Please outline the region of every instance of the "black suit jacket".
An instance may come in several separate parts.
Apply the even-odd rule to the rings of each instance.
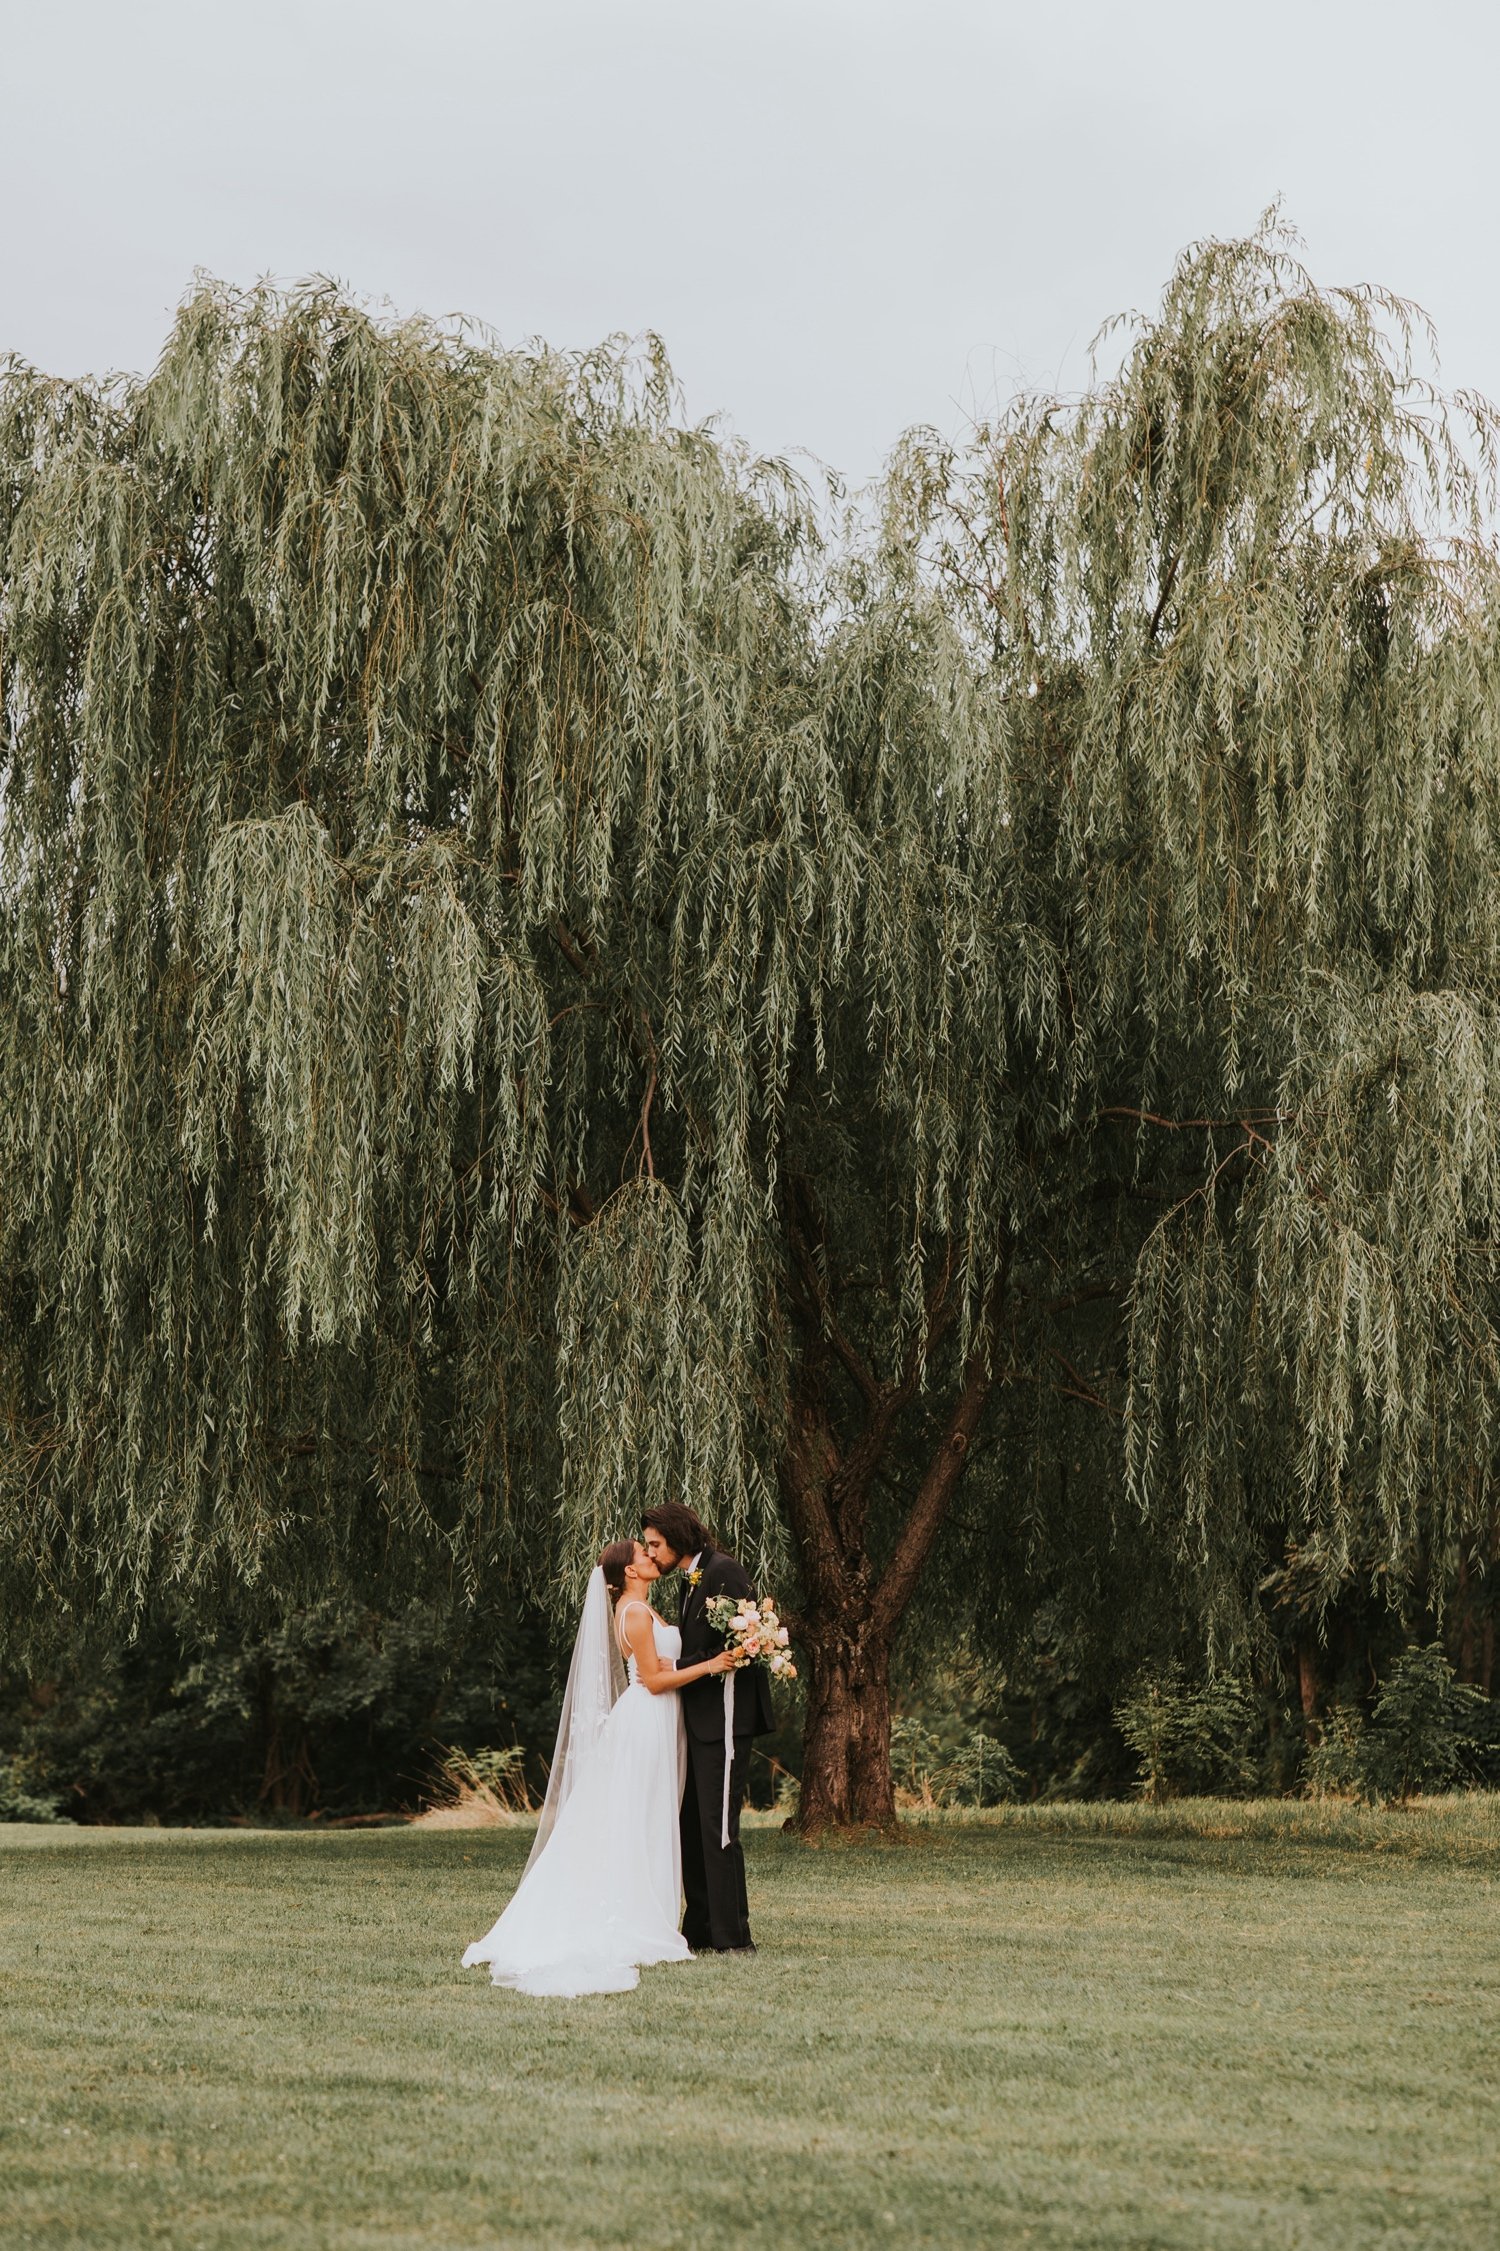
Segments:
[[[705,1612],[710,1597],[727,1595],[737,1599],[754,1593],[748,1576],[737,1559],[719,1550],[706,1550],[700,1558],[698,1585],[684,1583],[680,1617],[682,1643],[679,1664],[684,1667],[714,1656],[725,1648],[724,1636],[712,1629]],[[776,1726],[767,1671],[762,1665],[744,1667],[735,1674],[734,1733],[739,1737],[772,1732]],[[710,1677],[688,1685],[679,1692],[687,1731],[699,1740],[723,1739],[723,1686],[720,1677]]]

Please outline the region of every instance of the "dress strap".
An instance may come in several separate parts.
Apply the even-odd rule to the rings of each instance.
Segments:
[[[623,1647],[619,1631],[620,1621],[626,1611],[633,1607],[639,1607],[647,1610],[650,1614],[651,1606],[638,1598],[632,1598],[632,1600],[621,1605],[616,1615],[615,1625],[617,1641],[621,1641],[622,1653]]]

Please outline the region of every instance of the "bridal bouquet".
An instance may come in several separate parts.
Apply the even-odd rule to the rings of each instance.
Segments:
[[[705,1612],[711,1626],[725,1637],[726,1643],[741,1664],[760,1663],[777,1679],[792,1680],[798,1676],[789,1651],[789,1635],[769,1598],[758,1603],[749,1597],[737,1598],[726,1595],[710,1599]]]

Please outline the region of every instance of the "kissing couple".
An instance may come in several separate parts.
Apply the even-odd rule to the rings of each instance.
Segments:
[[[538,1996],[568,1997],[633,1989],[641,1967],[707,1953],[753,1953],[739,1828],[752,1738],[775,1727],[767,1675],[760,1667],[740,1667],[709,1618],[714,1597],[750,1598],[752,1586],[740,1562],[716,1547],[698,1516],[675,1501],[645,1511],[642,1540],[618,1540],[604,1549],[590,1578],[571,1661],[544,1805],[521,1883],[490,1932],[463,1953],[463,1967],[488,1964],[493,1983]],[[663,1623],[646,1600],[652,1583],[675,1570],[684,1576],[680,1628]],[[723,1676],[735,1672],[729,1710]]]

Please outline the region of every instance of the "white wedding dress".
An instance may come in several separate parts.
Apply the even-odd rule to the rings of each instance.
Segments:
[[[679,1810],[685,1776],[685,1740],[678,1693],[655,1694],[638,1682],[632,1657],[624,1690],[614,1698],[608,1669],[620,1663],[601,1573],[595,1572],[579,1633],[542,1825],[519,1887],[490,1932],[463,1953],[463,1966],[489,1965],[493,1982],[531,1995],[563,1997],[628,1990],[637,1984],[641,1966],[685,1959],[690,1952],[678,1928],[682,1906]],[[652,1615],[656,1647],[662,1659],[676,1663],[681,1634]]]

